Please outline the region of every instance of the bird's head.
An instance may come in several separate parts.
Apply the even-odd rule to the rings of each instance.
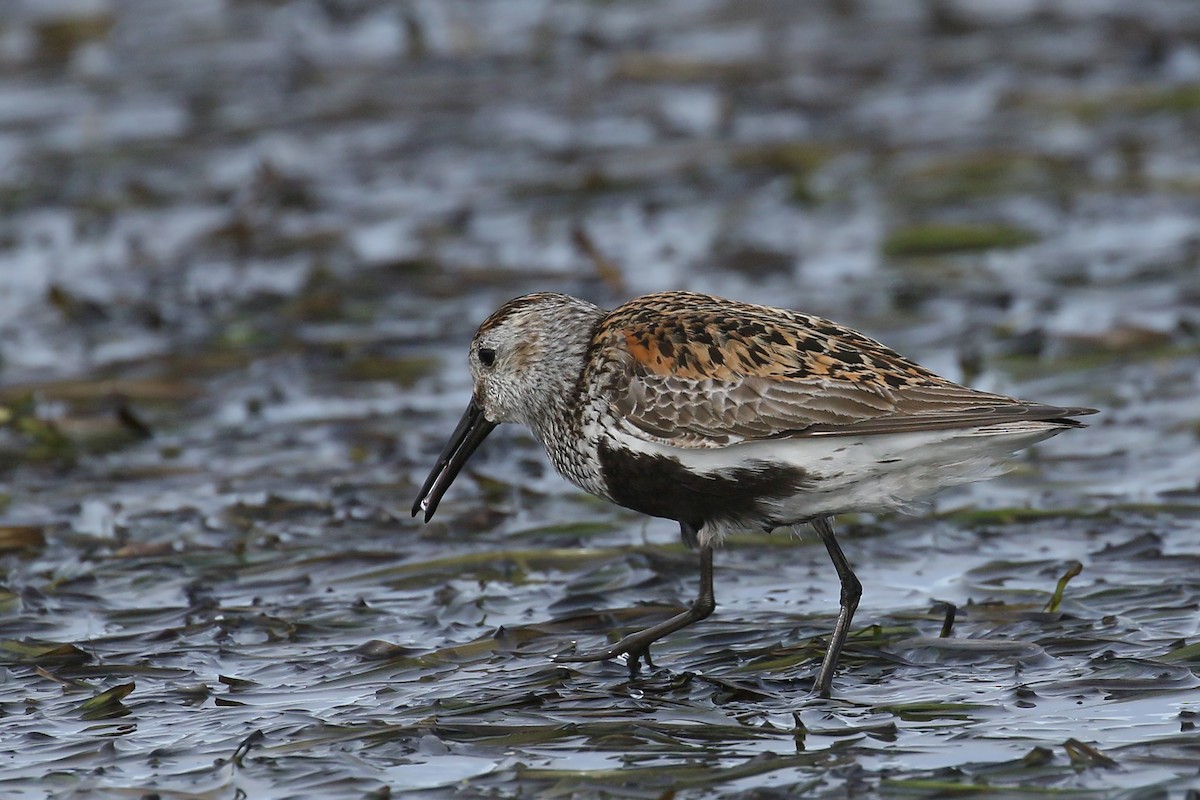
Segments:
[[[486,319],[472,339],[468,360],[473,379],[472,400],[421,490],[412,510],[414,516],[423,511],[426,522],[431,518],[440,499],[472,453],[497,424],[514,421],[528,425],[541,440],[546,429],[562,415],[564,403],[584,367],[585,354],[594,328],[605,312],[590,303],[561,293],[536,293],[511,300]]]

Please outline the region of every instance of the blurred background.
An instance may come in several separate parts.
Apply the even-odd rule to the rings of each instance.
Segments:
[[[1028,772],[972,774],[970,763],[1006,763],[1042,748],[1058,757],[1028,765],[1049,788],[1098,788],[1115,779],[1097,755],[1062,743],[1081,738],[1103,748],[1196,748],[1180,731],[1195,679],[1200,529],[1200,6],[1191,0],[826,0],[567,0],[10,0],[0,5],[0,615],[0,786],[12,796],[43,796],[47,772],[59,797],[121,789],[301,797],[320,773],[325,797],[470,784],[495,795],[620,785],[633,797],[693,786],[731,794],[926,781],[949,765],[974,781],[1033,782]],[[623,624],[636,627],[694,596],[695,568],[672,527],[589,501],[557,478],[523,430],[497,432],[427,528],[408,519],[412,497],[469,394],[465,347],[477,324],[504,300],[529,291],[563,290],[609,307],[648,291],[679,288],[800,309],[860,328],[949,377],[982,389],[1104,409],[1090,427],[1045,443],[1006,478],[941,498],[931,519],[849,520],[848,554],[869,587],[858,623],[887,623],[838,681],[863,704],[806,723],[854,732],[853,773],[830,771],[832,732],[797,752],[791,715],[836,607],[836,579],[812,542],[750,537],[718,558],[718,617],[663,650],[675,675],[738,673],[754,687],[700,680],[631,691],[618,664],[560,670],[544,656]],[[1030,640],[1037,656],[990,653],[964,666],[933,646],[896,643],[940,626],[938,603],[987,601],[1002,612],[968,615],[963,637]],[[1078,686],[1030,706],[1012,705],[1015,662],[1049,680],[1130,681],[1138,705],[1110,709],[1111,694]],[[1073,560],[1086,565],[1063,629],[1028,622]],[[1170,751],[1161,762],[1124,762],[1123,786],[1189,787]],[[888,708],[949,699],[992,709],[946,720]],[[908,758],[879,755],[878,725],[900,734]],[[1021,707],[1047,727],[1013,745]],[[710,725],[712,742],[689,741],[678,715]],[[949,736],[973,746],[948,760],[933,757]],[[784,659],[778,648],[811,638],[814,646]],[[639,751],[648,771],[622,784]],[[952,662],[944,675],[903,665]]]

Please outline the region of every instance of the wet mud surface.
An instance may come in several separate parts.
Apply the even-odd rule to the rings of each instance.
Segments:
[[[1200,8],[1187,2],[1039,5],[1007,2],[609,3],[157,2],[25,4],[0,16],[0,796],[19,798],[556,797],[1026,796],[1181,797],[1200,789],[1200,152]],[[464,349],[476,324],[504,300],[530,290],[564,290],[606,305],[666,287],[699,290],[823,314],[866,331],[939,372],[987,390],[1103,410],[1088,426],[1039,445],[1002,478],[944,495],[912,516],[840,518],[836,527],[866,589],[831,702],[808,694],[837,611],[837,578],[815,536],[745,534],[716,554],[716,615],[656,646],[655,669],[632,681],[621,663],[559,665],[550,658],[659,621],[693,599],[698,566],[671,523],[643,518],[582,495],[556,477],[524,430],[497,430],[426,526],[408,516],[413,496],[469,396]]]

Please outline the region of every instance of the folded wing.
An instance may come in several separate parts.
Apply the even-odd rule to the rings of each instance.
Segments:
[[[1093,409],[1057,407],[974,390],[946,380],[862,334],[818,317],[722,300],[718,306],[702,294],[668,293],[656,297],[661,304],[652,316],[619,308],[611,314],[599,334],[620,356],[607,367],[612,373],[610,407],[629,435],[681,448],[713,448],[749,441],[786,437],[881,434],[1038,421],[1078,425],[1070,416],[1093,413]]]

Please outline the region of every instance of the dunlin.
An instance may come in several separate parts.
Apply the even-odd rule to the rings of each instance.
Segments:
[[[580,488],[638,512],[678,521],[684,542],[700,551],[700,592],[688,610],[601,650],[559,657],[569,661],[597,661],[625,655],[632,676],[656,640],[707,617],[714,611],[713,548],[731,531],[811,524],[826,548],[841,581],[840,612],[814,687],[825,698],[863,589],[834,535],[830,517],[843,512],[895,510],[943,488],[990,476],[1005,456],[1080,424],[1070,417],[1094,413],[1093,409],[1049,405],[973,390],[947,380],[859,332],[820,317],[681,291],[642,296],[610,311],[562,293],[537,293],[513,299],[490,316],[475,333],[468,358],[474,381],[473,398],[421,490],[412,511],[428,520],[464,463],[498,423],[519,422],[531,429],[560,473]]]

